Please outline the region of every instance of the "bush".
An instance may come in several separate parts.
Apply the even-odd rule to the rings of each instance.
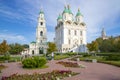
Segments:
[[[8,59],[10,59],[10,55],[8,51],[7,53],[6,53],[2,56],[0,56],[0,61],[10,60]]]
[[[106,56],[105,58],[106,60],[115,61],[120,61],[120,56],[114,55],[115,56],[109,55],[111,56]]]
[[[72,52],[66,53],[66,54],[70,56],[74,56],[78,54],[77,53]]]
[[[90,54],[83,54],[83,57],[90,57],[92,55]]]
[[[47,63],[46,59],[42,57],[41,58],[37,56],[36,57],[35,55],[34,60],[36,63],[36,68],[41,67]]]
[[[4,54],[4,60],[9,60],[10,58],[10,53],[8,52]]]
[[[98,53],[95,55],[100,56],[120,56],[120,53]]]
[[[35,56],[33,57],[24,59],[22,62],[24,68],[39,68],[45,65],[47,62],[45,58],[37,57],[39,56]]]
[[[55,53],[55,55],[61,55],[63,53]]]

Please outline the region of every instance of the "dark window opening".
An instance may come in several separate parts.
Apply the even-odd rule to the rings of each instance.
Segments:
[[[44,53],[43,48],[39,48],[39,54],[43,54]]]
[[[43,22],[39,23],[42,25],[43,25]]]
[[[76,35],[77,34],[76,29],[74,33]]]
[[[40,34],[40,36],[43,36],[43,31],[41,31]]]
[[[32,55],[34,55],[34,50],[32,50]]]

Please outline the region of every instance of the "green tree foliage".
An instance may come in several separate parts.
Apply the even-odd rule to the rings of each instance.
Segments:
[[[47,53],[49,54],[53,52],[57,51],[57,48],[55,44],[56,43],[50,42],[49,41],[48,46]]]
[[[9,45],[10,49],[10,51],[9,49],[10,54],[20,54],[20,52],[24,50],[24,49],[23,45],[16,43],[15,44],[11,44]]]
[[[98,42],[96,41],[92,41],[92,43],[87,44],[87,46],[90,52],[91,51],[98,51]]]
[[[97,38],[96,40],[89,44],[87,44],[88,49],[91,51],[96,50],[94,51],[99,50],[102,52],[120,52],[120,37],[111,37],[108,39],[103,40],[102,38]],[[98,43],[98,44],[97,45],[97,43]],[[98,47],[97,48],[97,46],[98,46]]]
[[[5,54],[7,51],[8,53],[9,47],[6,40],[3,40],[2,44],[1,42],[0,45],[0,54]]]
[[[21,45],[25,48],[29,48],[29,46],[30,45],[26,44]]]

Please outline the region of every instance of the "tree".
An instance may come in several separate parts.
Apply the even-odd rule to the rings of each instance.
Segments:
[[[48,42],[47,54],[48,53],[49,54],[53,52],[57,51],[57,47],[56,47],[55,43],[51,42]]]
[[[20,54],[20,52],[24,50],[24,47],[21,45],[17,43],[13,44],[8,45],[10,46],[10,51],[9,49],[10,54]]]
[[[9,47],[6,40],[2,40],[4,41],[0,44],[0,54],[5,54],[7,51],[8,53]]]
[[[25,48],[29,48],[29,46],[30,45],[26,44],[21,45]]]
[[[92,43],[87,44],[87,46],[90,52],[91,51],[98,51],[98,45],[97,41],[92,41]]]

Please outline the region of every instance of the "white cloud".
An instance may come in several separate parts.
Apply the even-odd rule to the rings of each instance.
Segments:
[[[81,0],[58,0],[54,1],[54,0],[47,1],[43,1],[35,0],[34,4],[32,1],[26,0],[27,1],[32,5],[30,6],[33,6],[38,9],[40,8],[40,5],[42,5],[44,10],[47,23],[45,24],[50,25],[51,28],[53,28],[57,25],[56,24],[57,21],[56,21],[58,14],[62,12],[64,8],[65,3],[66,4],[70,4],[71,6],[72,11],[74,14],[75,15],[77,11],[78,8],[80,8],[81,12],[84,16],[84,20],[87,25],[87,36],[88,42],[89,42],[100,36],[100,33],[103,26],[104,26],[106,30],[107,29],[111,30],[111,29],[115,27],[113,26],[112,25],[115,25],[113,24],[112,23],[111,27],[110,26],[108,27],[107,25],[105,26],[106,23],[104,22],[108,21],[107,24],[111,24],[112,21],[114,23],[114,19],[115,20],[117,16],[120,11],[119,3],[120,1],[118,0],[114,0],[116,1],[112,0],[111,1],[109,0]],[[48,39],[52,40],[51,39],[51,36],[50,37],[48,35]],[[51,32],[51,35],[52,35],[55,33],[53,32]],[[34,5],[35,4],[37,5]],[[45,5],[47,6],[44,6]]]
[[[17,15],[17,19],[25,21],[27,21],[34,26],[38,25],[37,24],[37,18],[41,5],[44,11],[46,20],[46,24],[50,26],[51,27],[47,27],[48,29],[48,41],[53,41],[55,31],[51,32],[49,30],[50,28],[54,28],[56,26],[57,22],[56,20],[58,15],[63,11],[64,7],[64,5],[69,3],[71,5],[71,9],[75,16],[76,13],[78,8],[80,8],[81,12],[84,16],[84,20],[87,25],[87,41],[89,42],[100,36],[100,33],[103,26],[105,27],[106,31],[110,31],[114,28],[117,28],[114,26],[115,24],[116,19],[120,13],[120,5],[119,7],[120,0],[33,0],[24,0],[22,1],[17,1],[15,2],[20,4],[18,5],[22,7],[21,8],[17,10],[17,13],[11,12],[12,10],[8,7],[4,8],[7,10],[0,10],[1,11],[6,15],[9,15],[6,17],[16,17]],[[23,12],[22,14],[18,12]],[[120,34],[119,32],[118,34]]]
[[[4,33],[0,34],[0,41],[5,40],[6,40],[10,43],[16,43],[14,42],[22,43],[26,43],[27,41],[25,37],[21,35],[9,34],[4,34],[6,33],[2,34]]]

